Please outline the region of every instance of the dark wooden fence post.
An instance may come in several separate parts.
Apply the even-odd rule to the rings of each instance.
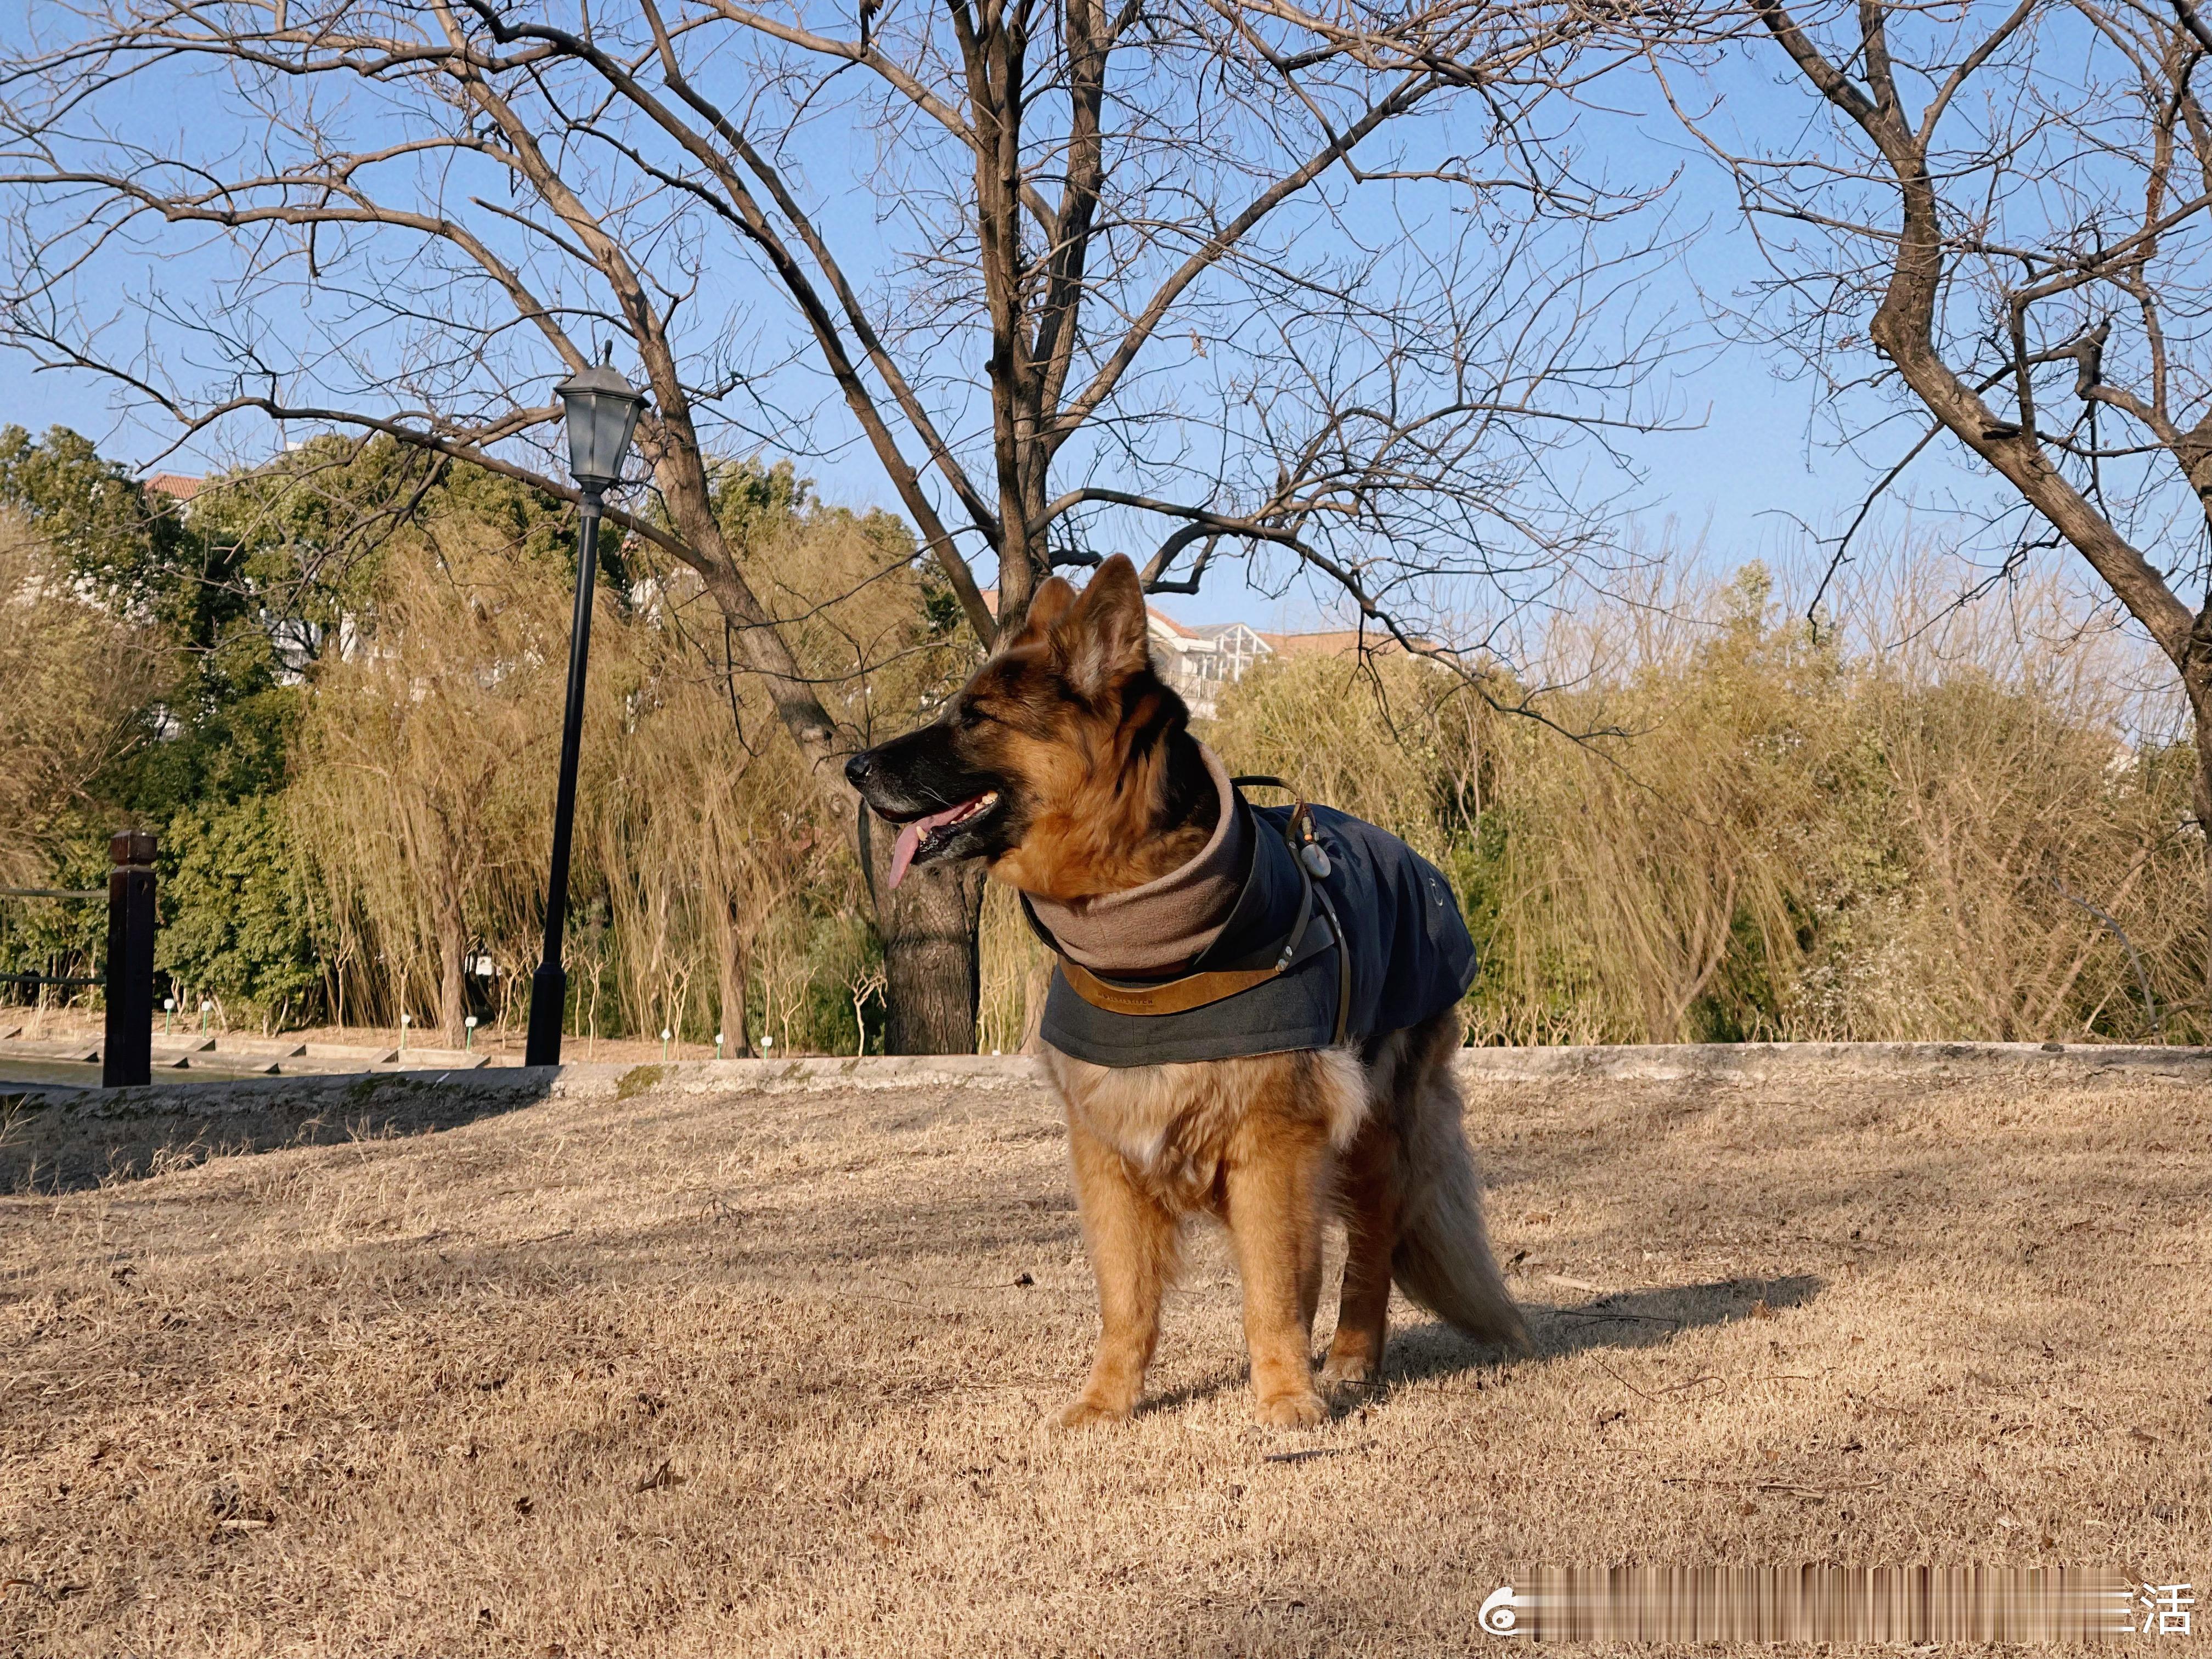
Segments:
[[[112,837],[106,992],[106,1028],[102,1052],[103,1086],[144,1085],[150,1081],[150,1024],[153,999],[155,919],[155,836],[145,831],[125,831]]]

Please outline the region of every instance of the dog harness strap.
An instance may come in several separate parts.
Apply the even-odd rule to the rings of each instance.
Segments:
[[[1107,1012],[1127,1015],[1163,1015],[1188,1012],[1247,991],[1275,977],[1279,970],[1274,967],[1243,970],[1216,970],[1194,974],[1145,988],[1121,986],[1103,980],[1064,955],[1059,958],[1060,971],[1070,988],[1087,1003]]]
[[[1352,987],[1351,950],[1335,908],[1316,878],[1329,874],[1328,855],[1319,848],[1310,805],[1301,793],[1279,777],[1269,775],[1243,775],[1231,778],[1231,787],[1240,789],[1247,786],[1275,787],[1292,795],[1295,803],[1285,834],[1293,849],[1306,888],[1298,922],[1278,965],[1279,969],[1288,963],[1304,927],[1307,904],[1318,897],[1337,945],[1338,995],[1333,1042],[1343,1045],[1349,1025]]]
[[[1104,980],[1063,954],[1057,958],[1060,973],[1071,989],[1089,1004],[1108,1012],[1137,1016],[1175,1014],[1208,1006],[1256,988],[1281,974],[1292,958],[1304,928],[1306,908],[1317,899],[1327,918],[1338,955],[1338,990],[1334,1042],[1344,1043],[1350,1015],[1352,981],[1349,954],[1334,905],[1318,884],[1308,879],[1300,921],[1274,965],[1257,969],[1206,971],[1151,986],[1121,985]]]
[[[1348,1026],[1352,997],[1351,953],[1334,904],[1323,890],[1309,876],[1307,886],[1319,899],[1338,944],[1338,1000],[1334,1036],[1334,1046],[1343,1046]]]

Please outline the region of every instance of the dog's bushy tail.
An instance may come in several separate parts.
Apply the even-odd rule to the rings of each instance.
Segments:
[[[1436,1045],[1416,1057],[1402,1083],[1411,1097],[1402,1103],[1401,1237],[1392,1257],[1393,1280],[1405,1294],[1469,1335],[1528,1351],[1531,1345],[1524,1321],[1503,1280],[1489,1243],[1482,1212],[1480,1182],[1462,1127],[1463,1103],[1449,1067],[1457,1042]]]

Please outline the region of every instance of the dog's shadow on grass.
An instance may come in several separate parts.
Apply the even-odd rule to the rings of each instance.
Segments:
[[[1382,1377],[1370,1393],[1383,1395],[1410,1383],[1481,1368],[1515,1363],[1539,1363],[1593,1350],[1648,1348],[1663,1345],[1685,1330],[1762,1318],[1809,1303],[1826,1287],[1823,1279],[1801,1273],[1770,1279],[1747,1278],[1603,1294],[1586,1304],[1571,1306],[1523,1303],[1534,1348],[1527,1356],[1466,1336],[1437,1321],[1392,1333]]]
[[[1662,1346],[1684,1330],[1768,1317],[1811,1302],[1825,1287],[1825,1281],[1813,1275],[1749,1278],[1608,1293],[1574,1307],[1523,1302],[1534,1347],[1526,1354],[1471,1338],[1437,1321],[1394,1329],[1389,1336],[1382,1375],[1375,1383],[1322,1388],[1334,1417],[1387,1399],[1400,1389],[1421,1382],[1473,1371],[1536,1364],[1592,1350],[1646,1348]],[[1246,1370],[1241,1365],[1146,1399],[1139,1415],[1175,1411],[1205,1398],[1246,1386]]]

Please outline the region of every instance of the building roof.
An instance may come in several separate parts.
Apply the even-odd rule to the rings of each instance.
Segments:
[[[1146,608],[1148,620],[1172,635],[1182,639],[1204,641],[1212,637],[1207,630],[1191,629],[1179,623],[1149,605]]]
[[[204,486],[204,481],[202,477],[160,472],[145,481],[145,489],[153,493],[168,496],[180,502],[188,503],[194,500]]]
[[[1242,621],[1227,622],[1201,625],[1185,630],[1197,636],[1218,641],[1241,631],[1264,643],[1266,639],[1258,631]]]
[[[1191,640],[1205,640],[1216,636],[1221,629],[1189,629],[1149,605],[1146,608],[1149,621],[1176,637]],[[995,618],[999,610],[999,589],[993,587],[979,590],[988,612]]]
[[[1216,645],[1241,629],[1277,654],[1286,657],[1346,656],[1357,654],[1364,646],[1367,651],[1382,655],[1400,654],[1407,648],[1395,637],[1381,628],[1328,629],[1306,632],[1273,632],[1258,629],[1242,621],[1193,625],[1183,625],[1148,604],[1147,617],[1156,631],[1198,646]],[[998,591],[995,587],[981,590],[986,607],[994,617],[998,611]],[[1420,637],[1414,643],[1425,649],[1435,642]]]
[[[1310,632],[1261,633],[1259,637],[1283,656],[1352,655],[1363,649],[1378,654],[1398,654],[1407,649],[1395,637],[1381,629],[1345,629]],[[1433,642],[1417,639],[1416,644],[1426,647]]]

